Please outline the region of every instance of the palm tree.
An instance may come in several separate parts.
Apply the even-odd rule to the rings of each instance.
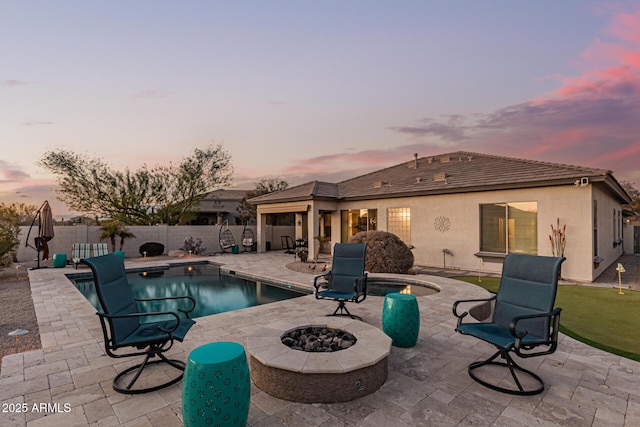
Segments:
[[[114,220],[106,222],[101,228],[102,233],[99,240],[109,239],[111,243],[112,252],[115,252],[116,242],[116,236],[120,237],[120,245],[119,250],[122,250],[124,244],[124,240],[128,238],[132,238],[137,237],[126,228],[122,222]]]

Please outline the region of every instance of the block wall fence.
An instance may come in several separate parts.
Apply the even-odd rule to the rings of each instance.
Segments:
[[[220,253],[219,236],[221,226],[211,225],[181,226],[157,225],[155,226],[130,226],[126,227],[137,237],[125,240],[123,248],[126,257],[131,258],[142,257],[138,249],[143,243],[154,242],[163,244],[165,248],[164,254],[167,255],[169,251],[180,249],[184,245],[184,240],[190,237],[202,239],[206,254]],[[54,226],[55,237],[48,243],[50,256],[56,253],[65,253],[70,259],[73,243],[93,243],[106,242],[112,251],[110,240],[100,240],[101,231],[99,226],[90,226],[82,224],[66,226]],[[37,252],[31,247],[26,247],[25,243],[29,230],[28,226],[21,227],[20,242],[17,255],[18,262],[23,262],[35,260]],[[271,226],[271,250],[282,250],[281,236],[289,235],[294,236],[294,226]],[[235,243],[241,246],[244,226],[228,226],[233,234]],[[30,246],[35,246],[34,239],[38,234],[38,227],[34,225],[29,236]],[[254,232],[254,240],[258,238],[255,226],[248,226]],[[119,250],[119,238],[116,238],[116,250]]]

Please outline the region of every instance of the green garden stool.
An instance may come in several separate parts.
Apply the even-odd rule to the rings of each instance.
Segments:
[[[420,315],[416,297],[412,295],[396,293],[390,293],[385,296],[382,315],[382,320],[383,330],[392,340],[392,345],[398,347],[412,347],[416,345],[418,337],[420,325]]]
[[[248,365],[244,347],[236,342],[216,342],[201,346],[191,351],[186,366],[182,386],[182,412],[184,427],[205,426],[246,426],[250,402],[250,378]]]
[[[66,266],[67,262],[67,257],[65,253],[56,253],[55,255],[54,253],[52,260],[52,264],[54,268],[62,268]]]

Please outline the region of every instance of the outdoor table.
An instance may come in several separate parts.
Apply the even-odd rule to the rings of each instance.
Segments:
[[[182,414],[185,427],[202,426],[245,426],[247,422],[250,400],[250,375],[245,351],[243,345],[233,342],[214,342],[196,348],[189,355],[185,370],[182,387]]]
[[[385,296],[383,307],[382,318],[383,331],[392,339],[392,345],[398,347],[412,347],[416,345],[420,326],[420,315],[416,297],[414,295],[395,293],[390,293]]]

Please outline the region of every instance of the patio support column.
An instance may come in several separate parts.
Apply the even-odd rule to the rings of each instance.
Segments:
[[[268,232],[269,227],[266,225],[267,215],[260,213],[259,208],[257,212],[256,231],[258,245],[257,252],[266,252],[266,243],[269,239]]]
[[[307,236],[309,255],[309,259],[317,260],[318,253],[316,253],[316,243],[318,242],[314,238],[317,234],[319,230],[319,222],[318,218],[320,213],[318,208],[315,203],[312,203],[310,207],[309,214],[307,215],[308,221],[308,236]]]

